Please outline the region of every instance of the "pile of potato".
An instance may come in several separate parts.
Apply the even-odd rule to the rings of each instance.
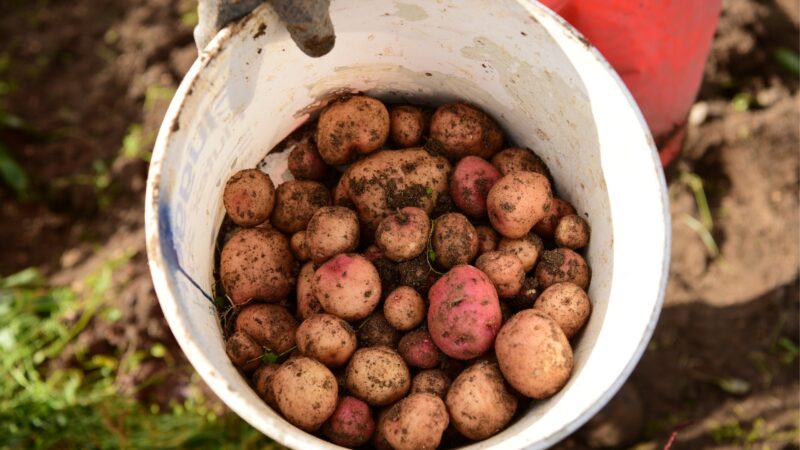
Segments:
[[[231,228],[220,232],[218,278],[236,316],[226,332],[228,356],[249,378],[262,399],[295,426],[348,448],[370,444],[379,449],[431,449],[485,439],[503,430],[530,399],[544,399],[558,392],[569,379],[574,362],[570,341],[587,322],[592,306],[586,293],[592,271],[579,251],[589,243],[590,227],[568,202],[553,196],[553,180],[544,162],[528,148],[504,147],[504,135],[495,121],[480,110],[463,103],[446,104],[433,111],[411,105],[387,106],[373,98],[356,94],[335,100],[322,111],[317,121],[293,133],[278,150],[290,151],[287,162],[294,179],[275,187],[269,176],[254,168],[237,172],[228,180],[222,197]]]

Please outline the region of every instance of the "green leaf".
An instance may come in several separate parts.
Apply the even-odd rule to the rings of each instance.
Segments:
[[[435,262],[436,260],[436,253],[433,249],[429,249],[428,252],[428,258],[431,262]]]
[[[800,57],[798,54],[787,48],[778,48],[773,55],[774,59],[786,70],[797,76],[800,75]]]
[[[28,178],[22,167],[18,164],[4,144],[0,141],[0,179],[9,187],[13,190],[18,197],[22,197],[26,195],[29,187]]]
[[[262,361],[267,364],[272,364],[276,363],[278,359],[278,355],[270,351],[271,352],[265,352],[265,353],[262,357]]]
[[[736,94],[732,100],[732,104],[735,111],[740,112],[744,112],[749,110],[753,99],[749,94],[745,93]]]
[[[6,277],[0,281],[0,287],[5,288],[30,287],[41,287],[44,283],[44,279],[37,268],[31,267]]]

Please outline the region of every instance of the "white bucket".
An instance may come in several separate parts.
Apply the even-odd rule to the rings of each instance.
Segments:
[[[500,122],[512,142],[534,149],[550,166],[560,194],[589,219],[593,233],[587,256],[594,273],[589,293],[595,309],[586,328],[575,344],[575,370],[567,386],[550,400],[534,402],[523,418],[496,436],[468,447],[478,449],[544,448],[567,436],[597,412],[615,393],[633,369],[646,346],[659,315],[668,271],[670,223],[664,178],[649,131],[629,93],[604,59],[572,28],[537,2],[480,0],[453,2],[335,0],[330,8],[338,39],[332,53],[315,60],[300,53],[268,4],[260,7],[246,21],[222,30],[191,68],[170,106],[155,147],[148,180],[146,206],[147,248],[155,287],[167,321],[185,354],[205,381],[230,408],[261,432],[294,449],[337,447],[294,427],[265,405],[226,357],[219,320],[211,300],[214,243],[224,215],[221,197],[224,182],[233,171],[256,166],[267,151],[303,122],[325,96],[349,88],[387,99],[430,103],[460,99],[479,105]],[[283,154],[270,161],[267,169],[276,184],[290,178]]]

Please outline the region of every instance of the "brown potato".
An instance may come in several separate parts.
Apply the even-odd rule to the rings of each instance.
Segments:
[[[277,405],[280,411],[289,422],[305,431],[314,432],[333,414],[337,406],[338,390],[336,379],[329,369],[319,362],[309,358],[300,356],[290,358],[279,367],[273,377],[272,386]]]
[[[295,333],[298,325],[296,321],[285,307],[273,304],[254,303],[246,306],[240,311],[236,318],[234,328],[249,335],[255,343],[273,353],[278,354],[285,352],[295,345]]]
[[[533,233],[529,233],[518,239],[501,238],[497,250],[513,254],[522,262],[524,271],[529,272],[534,268],[541,254],[544,250],[543,240]]]
[[[491,162],[498,170],[503,175],[524,171],[538,173],[547,177],[552,184],[552,177],[549,169],[541,158],[532,151],[528,149],[516,147],[510,147],[499,152],[492,158]]]
[[[366,154],[373,152],[381,148],[388,138],[389,132],[389,114],[387,109],[379,100],[361,95],[354,95],[340,98],[329,105],[320,114],[317,125],[316,141],[320,155],[325,162],[332,165],[342,165],[351,162],[357,153]]]
[[[420,325],[425,318],[426,310],[425,302],[418,292],[412,288],[407,286],[402,286],[392,291],[386,298],[384,302],[383,311],[387,321],[395,328],[402,331],[408,331]]]
[[[408,333],[401,338],[398,347],[398,351],[409,366],[424,369],[431,369],[438,366],[445,356],[434,343],[430,333],[424,329],[420,329]]]
[[[355,212],[345,207],[327,206],[318,209],[314,214],[308,224],[306,232],[306,242],[312,261],[316,264],[321,264],[337,254],[351,252],[358,248],[359,238],[359,223]]]
[[[264,353],[263,349],[246,333],[241,331],[236,331],[226,340],[226,352],[232,363],[237,367],[248,373],[257,368],[261,362],[261,358]]]
[[[254,300],[273,302],[284,300],[293,288],[295,280],[293,276],[294,260],[286,238],[281,234],[275,231],[260,229],[241,229],[232,235],[222,248],[220,259],[220,276],[225,293],[234,305],[242,305]]]
[[[550,316],[559,326],[568,339],[572,337],[586,324],[591,312],[591,304],[588,296],[585,291],[573,283],[565,282],[554,284],[544,290],[536,301],[533,308]]]
[[[425,116],[422,109],[414,106],[406,105],[399,105],[391,108],[389,112],[390,128],[390,139],[397,147],[404,148],[417,146],[421,143],[426,124],[425,121]]]
[[[317,300],[313,293],[313,279],[315,271],[314,264],[308,261],[301,269],[298,275],[296,295],[297,316],[303,321],[314,314],[324,312],[322,306]]]
[[[487,159],[492,157],[501,147],[503,143],[503,134],[495,121],[483,112],[471,106],[461,103],[442,105],[436,110],[431,119],[429,144],[433,150],[438,152],[450,159],[457,160],[467,156],[472,155]]]
[[[352,356],[346,370],[346,385],[351,394],[373,406],[382,406],[390,404],[402,398],[407,392],[410,386],[410,375],[408,367],[401,356],[393,350],[386,347],[370,347],[358,349]]]
[[[333,193],[333,204],[336,206],[340,206],[349,208],[355,210],[355,205],[349,197],[349,193],[347,191],[347,187],[346,178],[343,174],[335,186]]]
[[[478,255],[497,249],[500,238],[497,232],[490,227],[486,226],[475,227],[478,237]]]
[[[448,269],[461,264],[468,264],[476,257],[478,250],[478,235],[474,227],[465,216],[459,213],[449,213],[440,217],[434,222],[431,240],[432,246],[435,253],[435,262],[444,268]]]
[[[436,395],[441,398],[444,399],[450,386],[451,382],[448,376],[441,369],[429,369],[420,371],[417,375],[413,377],[411,385],[410,394],[424,392]]]
[[[357,321],[365,318],[374,310],[381,298],[381,281],[374,265],[361,255],[355,254],[339,254],[322,265],[316,270],[313,280],[312,291],[319,302],[326,311],[347,321]]]
[[[590,229],[588,224],[584,219],[577,215],[568,215],[561,218],[554,233],[554,237],[556,244],[560,247],[566,247],[574,250],[582,248],[588,245],[590,238]]]
[[[533,230],[536,234],[544,238],[553,238],[556,227],[561,218],[567,215],[576,214],[574,207],[570,204],[562,199],[555,197],[553,197],[550,210],[546,213],[545,217],[535,224]]]
[[[495,183],[487,196],[487,206],[490,222],[496,231],[507,238],[520,238],[529,233],[534,224],[541,220],[550,208],[552,193],[549,181],[545,176],[531,172],[517,172],[505,176]]]
[[[305,229],[316,210],[331,203],[330,193],[324,185],[315,181],[291,180],[283,183],[277,187],[275,205],[270,219],[273,226],[280,231],[287,234],[292,234]]]
[[[409,396],[390,408],[384,419],[381,423],[382,427],[382,434],[394,450],[435,450],[439,445],[444,431],[449,423],[448,412],[442,399],[434,395],[426,393],[417,393]]]
[[[255,390],[265,403],[273,409],[278,410],[278,407],[275,398],[274,392],[272,388],[272,380],[280,365],[272,363],[274,364],[262,364],[253,375],[253,385]]]
[[[309,180],[320,181],[325,175],[328,167],[322,159],[310,132],[302,134],[298,139],[290,141],[291,150],[288,157],[288,168],[293,177],[298,180]]]
[[[469,439],[476,440],[486,439],[494,435],[506,427],[516,411],[517,405],[517,398],[507,389],[503,377],[497,364],[487,361],[479,361],[466,369],[454,380],[446,396],[446,405],[453,423],[457,430]]]
[[[582,256],[571,250],[566,248],[559,248],[555,250],[542,252],[541,260],[535,269],[535,275],[541,288],[545,289],[556,283],[563,282],[570,282],[574,283],[584,290],[587,290],[591,279],[591,270]]]
[[[293,255],[297,261],[304,262],[310,260],[311,258],[308,248],[306,244],[306,231],[302,230],[295,233],[291,236],[290,243],[290,247]]]
[[[500,251],[493,251],[485,253],[479,257],[476,262],[476,267],[485,273],[493,283],[497,291],[498,296],[503,299],[515,297],[522,287],[525,274],[522,262],[513,254]]]
[[[315,314],[301,323],[296,332],[297,347],[301,354],[312,358],[330,367],[342,366],[347,362],[357,347],[357,340],[355,330],[345,321],[335,316],[328,314]]]
[[[359,346],[361,347],[384,346],[392,349],[396,349],[401,338],[401,333],[396,329],[390,325],[381,311],[376,311],[369,316],[358,330]]]
[[[430,229],[430,221],[426,212],[420,208],[412,207],[406,207],[400,209],[384,218],[379,224],[375,233],[375,242],[386,258],[396,262],[407,261],[423,253],[426,248]]]
[[[238,225],[244,227],[251,227],[266,221],[272,212],[275,200],[275,189],[271,177],[257,169],[246,169],[235,173],[226,183],[223,194],[223,203],[229,217]]]
[[[495,343],[495,351],[500,369],[504,377],[512,387],[524,395],[536,399],[543,399],[556,393],[564,386],[570,377],[573,365],[573,355],[569,342],[558,324],[545,314],[533,309],[526,309],[512,316],[503,326],[497,336]]]

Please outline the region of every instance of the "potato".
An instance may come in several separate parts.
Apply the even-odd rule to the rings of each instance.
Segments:
[[[333,414],[323,426],[322,430],[325,436],[329,438],[334,444],[351,448],[358,447],[368,442],[375,430],[375,423],[372,417],[370,409],[368,405],[362,401],[352,396],[345,396],[340,399],[336,408]]]
[[[487,361],[479,361],[466,369],[454,380],[446,396],[446,404],[453,424],[458,431],[468,438],[474,440],[482,440],[494,435],[506,427],[516,411],[517,405],[517,398],[507,389],[505,382],[497,364]]]
[[[272,380],[279,367],[279,364],[262,364],[253,375],[253,383],[254,389],[265,403],[273,409],[278,410],[278,407],[275,398],[274,392],[272,388]]]
[[[399,105],[391,108],[389,112],[390,128],[389,136],[391,141],[399,148],[406,148],[420,145],[426,125],[425,115],[422,109],[414,106],[406,105]]]
[[[347,189],[346,177],[342,175],[336,185],[334,189],[333,196],[333,204],[336,206],[340,206],[349,208],[355,210],[355,205],[349,197]]]
[[[388,138],[389,132],[389,114],[387,109],[379,100],[361,95],[354,95],[340,98],[329,105],[321,112],[317,124],[316,141],[320,155],[325,162],[332,165],[342,165],[351,162],[357,153],[366,154],[373,152],[381,148]]]
[[[395,328],[402,331],[408,331],[418,326],[425,319],[426,307],[425,302],[418,292],[412,288],[407,286],[402,286],[392,291],[385,299],[383,309],[384,315],[389,323]]]
[[[311,258],[308,248],[306,244],[306,231],[302,230],[293,234],[290,239],[290,247],[293,255],[297,261],[304,262],[310,260]]]
[[[497,249],[499,239],[499,234],[490,227],[486,226],[475,227],[478,237],[478,255]]]
[[[351,394],[373,406],[382,406],[390,404],[402,398],[407,392],[410,386],[410,375],[408,367],[401,356],[393,350],[386,347],[379,346],[358,349],[351,358],[346,370],[346,385]]]
[[[258,367],[261,362],[261,358],[264,353],[263,349],[246,333],[241,331],[237,331],[227,338],[226,345],[226,352],[232,363],[237,367],[246,372],[252,371]]]
[[[577,285],[583,290],[587,290],[591,279],[591,270],[584,258],[572,250],[565,248],[559,248],[555,250],[542,252],[541,260],[535,269],[535,275],[539,282],[540,288],[545,289],[556,283],[563,282],[571,282]]]
[[[397,264],[398,282],[400,285],[409,286],[413,288],[424,295],[435,280],[437,276],[431,269],[427,254],[424,253],[411,260],[403,262]]]
[[[226,294],[234,305],[242,305],[254,300],[277,302],[283,300],[291,291],[295,282],[293,274],[294,260],[286,238],[276,231],[257,229],[243,229],[236,232],[225,244],[221,252],[219,269],[221,281]]]
[[[552,177],[549,169],[541,158],[532,151],[528,149],[516,147],[511,147],[498,152],[490,161],[502,175],[524,171],[538,173],[547,177],[552,184]]]
[[[556,244],[560,247],[566,247],[574,250],[582,248],[588,245],[590,237],[590,229],[588,224],[584,219],[577,215],[568,215],[561,218],[554,233],[554,237]]]
[[[556,322],[568,338],[573,337],[586,323],[591,312],[591,303],[585,291],[573,283],[564,282],[554,284],[544,290],[534,304],[533,308],[548,315]]]
[[[401,338],[399,344],[398,351],[409,366],[424,369],[431,369],[439,365],[444,356],[434,343],[429,332],[423,329],[419,329],[408,333]]]
[[[432,247],[435,253],[435,262],[444,268],[449,269],[457,265],[471,263],[478,251],[478,235],[474,227],[465,216],[459,213],[449,213],[440,217],[434,222],[431,240]]]
[[[351,252],[357,248],[359,243],[359,223],[355,212],[345,207],[325,206],[315,212],[308,224],[306,232],[306,242],[312,261],[316,264],[321,264],[337,254]]]
[[[333,414],[337,406],[338,390],[336,379],[329,369],[319,362],[307,357],[300,356],[290,358],[279,367],[273,377],[272,386],[278,408],[283,415],[289,422],[305,431],[314,432]]]
[[[525,274],[522,262],[513,254],[500,251],[493,251],[485,253],[478,258],[476,262],[476,267],[483,272],[484,272],[494,285],[499,297],[504,299],[515,297],[522,287]]]
[[[322,306],[325,311],[348,321],[356,321],[365,318],[375,309],[381,298],[381,281],[374,265],[361,255],[355,254],[339,254],[322,265],[315,272],[312,285],[312,292]]]
[[[427,246],[430,228],[430,221],[426,212],[420,208],[412,207],[406,207],[400,209],[384,218],[379,224],[375,233],[375,242],[385,257],[393,261],[400,262],[410,260],[424,252]]]
[[[485,217],[487,213],[486,204],[486,198],[491,187],[501,178],[501,174],[487,161],[475,156],[466,156],[457,163],[453,171],[450,181],[450,194],[457,207],[468,216],[475,218]]]
[[[357,340],[355,330],[345,321],[335,316],[323,313],[313,315],[302,322],[296,332],[297,347],[301,354],[315,359],[329,367],[335,367],[344,365],[355,351],[357,347]]]
[[[567,215],[577,214],[575,210],[568,202],[556,197],[553,197],[550,210],[547,213],[539,222],[534,225],[533,231],[538,235],[545,238],[553,238],[556,227],[561,218]]]
[[[368,317],[358,331],[359,347],[385,346],[392,349],[396,349],[402,334],[396,329],[392,327],[386,319],[382,312],[376,311]]]
[[[534,277],[526,277],[523,282],[522,287],[517,295],[512,298],[505,299],[505,303],[514,311],[519,311],[523,309],[531,308],[541,292],[538,280]]]
[[[545,314],[533,309],[526,309],[516,314],[504,324],[497,336],[495,344],[495,351],[501,372],[510,385],[523,395],[536,399],[541,399],[551,396],[560,390],[570,377],[573,365],[573,355],[569,342],[558,324]]]
[[[431,212],[438,197],[448,190],[448,178],[452,167],[445,158],[434,156],[419,147],[401,150],[381,151],[353,163],[341,177],[345,180],[348,197],[354,205],[365,231],[370,235],[375,231],[381,220],[397,209],[412,206],[422,209],[427,213]]]
[[[450,270],[431,287],[428,296],[430,304],[427,319],[429,331],[437,347],[450,357],[462,360],[472,359],[484,353],[490,348],[501,325],[501,312],[496,291],[489,278],[482,272],[473,266],[461,265]]]
[[[308,261],[301,269],[298,275],[296,294],[296,299],[297,315],[302,321],[314,314],[325,312],[321,305],[317,300],[313,293],[313,279],[315,271],[314,264]]]
[[[290,142],[291,150],[288,157],[288,168],[293,177],[298,180],[307,180],[320,181],[325,175],[328,167],[321,157],[313,140],[311,133],[305,133],[298,139]]]
[[[504,252],[513,254],[522,262],[524,271],[529,272],[534,268],[541,254],[544,250],[544,245],[542,239],[533,233],[528,233],[522,237],[516,239],[502,238],[499,243],[497,249]]]
[[[455,160],[471,155],[477,156],[485,159],[490,158],[500,149],[503,143],[503,135],[497,123],[483,112],[471,106],[461,103],[442,105],[434,113],[431,119],[429,145],[436,151],[450,159]]]
[[[432,394],[424,393],[417,393],[409,396],[390,408],[381,424],[383,428],[382,433],[386,440],[394,450],[432,450],[437,448],[441,441],[442,435],[449,423],[448,412],[442,399]]]
[[[244,227],[251,227],[265,222],[269,217],[273,209],[275,200],[275,189],[271,177],[257,169],[246,169],[237,172],[227,180],[223,194],[223,204],[228,215],[235,224]]]
[[[552,196],[550,184],[545,176],[531,172],[516,172],[502,177],[491,189],[487,198],[487,209],[490,222],[496,231],[507,238],[520,238],[528,234],[534,224],[543,219],[550,208]]]
[[[235,319],[235,330],[247,333],[257,345],[264,347],[269,351],[275,354],[281,354],[292,348],[295,344],[295,333],[298,326],[296,321],[285,307],[279,305],[258,303],[246,305],[240,312]]]
[[[421,371],[415,376],[412,379],[410,394],[424,392],[436,395],[441,398],[444,399],[451,383],[449,378],[441,369],[429,369]]]
[[[273,226],[280,231],[287,234],[292,234],[305,229],[316,210],[331,203],[330,194],[326,187],[320,183],[313,181],[291,180],[283,183],[277,187],[275,205],[270,219]]]

